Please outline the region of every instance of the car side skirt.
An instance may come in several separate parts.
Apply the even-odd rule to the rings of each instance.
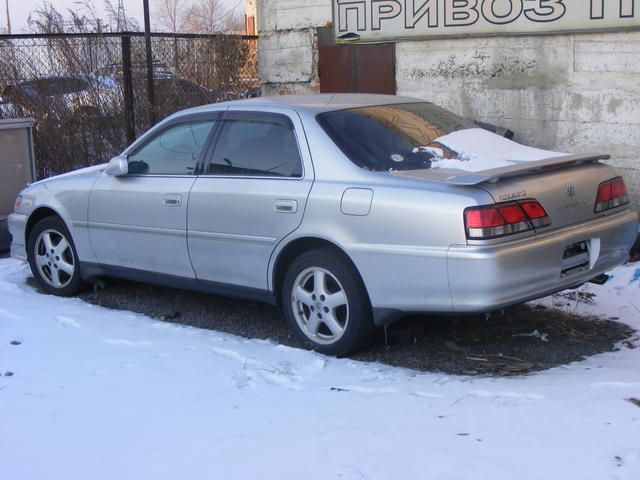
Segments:
[[[252,300],[277,306],[276,296],[271,291],[222,283],[182,277],[117,266],[113,266],[82,262],[80,267],[83,279],[88,282],[93,283],[101,277],[114,277],[150,284],[167,287],[213,294],[227,297]]]

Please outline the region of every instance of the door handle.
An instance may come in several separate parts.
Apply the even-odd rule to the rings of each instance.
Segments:
[[[163,205],[168,206],[181,206],[182,202],[182,198],[181,195],[175,194],[167,194],[163,199]]]
[[[276,212],[285,213],[296,213],[298,205],[296,200],[292,200],[286,199],[288,200],[279,200],[275,202],[274,208]]]

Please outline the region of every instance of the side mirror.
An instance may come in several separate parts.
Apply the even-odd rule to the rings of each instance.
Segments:
[[[128,171],[128,162],[126,156],[118,156],[111,159],[107,165],[104,171],[107,175],[116,176],[122,176],[127,175]]]

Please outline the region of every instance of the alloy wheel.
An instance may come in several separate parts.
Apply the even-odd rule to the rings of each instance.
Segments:
[[[328,270],[318,267],[311,267],[300,272],[293,283],[291,298],[293,314],[298,325],[307,338],[316,343],[324,345],[329,345],[338,341],[344,334],[347,328],[349,320],[349,304],[346,292],[337,278]]]
[[[75,270],[75,258],[70,244],[63,234],[56,230],[52,229],[48,229],[41,232],[36,240],[34,250],[34,257],[38,272],[43,280],[52,287],[59,289],[66,287],[72,280]]]

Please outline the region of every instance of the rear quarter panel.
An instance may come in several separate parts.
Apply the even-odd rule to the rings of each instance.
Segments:
[[[478,188],[453,186],[442,183],[394,176],[387,172],[369,172],[354,165],[331,141],[312,118],[305,118],[305,128],[316,176],[309,198],[301,226],[286,242],[305,236],[321,237],[335,243],[347,253],[356,266],[363,279],[374,307],[414,310],[450,311],[451,304],[446,261],[449,245],[466,242],[463,219],[465,207],[492,202],[491,195]],[[348,188],[369,189],[372,193],[371,208],[367,215],[345,214],[341,206],[343,195]]]

